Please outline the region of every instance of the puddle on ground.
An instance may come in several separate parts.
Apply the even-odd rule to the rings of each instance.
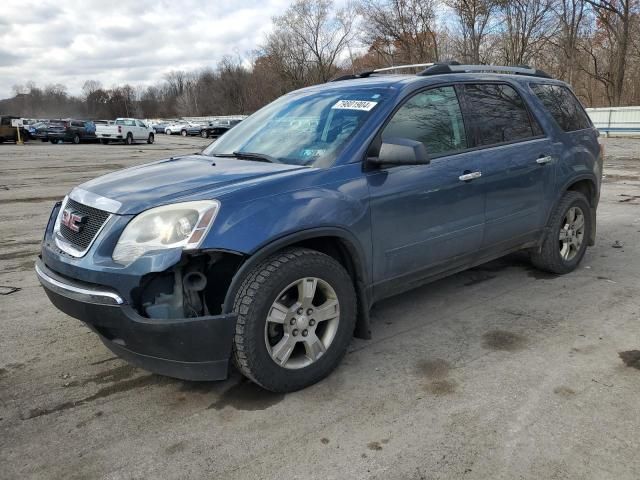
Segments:
[[[218,400],[210,405],[207,409],[221,410],[228,406],[237,410],[248,411],[253,411],[264,410],[280,402],[284,399],[285,395],[281,393],[276,393],[270,392],[247,380],[242,380],[222,393]]]
[[[82,380],[82,385],[86,385],[90,383],[99,384],[112,383],[121,381],[130,378],[135,375],[135,373],[141,371],[133,366],[127,364],[100,372],[93,376],[83,381]]]
[[[619,356],[625,364],[626,366],[634,368],[640,370],[640,350],[632,350],[628,351],[619,352]]]
[[[423,375],[431,379],[440,379],[444,378],[448,375],[450,367],[449,363],[444,360],[440,359],[430,359],[428,360],[422,360],[417,363],[417,370]]]
[[[568,398],[571,397],[577,393],[572,389],[566,386],[559,386],[554,389],[553,392],[558,395],[562,397]]]
[[[151,374],[119,382],[102,388],[92,395],[78,400],[64,402],[49,408],[37,408],[31,409],[27,415],[22,418],[25,420],[35,418],[70,409],[89,403],[95,400],[119,393],[145,387],[150,385],[154,385],[168,383],[171,379],[157,375]]]
[[[442,379],[433,381],[426,385],[425,389],[430,393],[438,396],[451,394],[456,391],[456,384],[454,381]]]
[[[483,347],[489,349],[507,351],[515,351],[523,349],[526,344],[526,338],[518,334],[511,332],[500,330],[494,330],[485,333],[482,337],[483,339]]]

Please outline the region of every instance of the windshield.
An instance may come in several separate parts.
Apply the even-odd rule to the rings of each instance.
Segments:
[[[331,89],[323,92],[304,93],[295,93],[284,96],[263,108],[230,130],[204,150],[203,154],[227,156],[234,155],[241,158],[243,153],[259,155],[280,163],[319,167],[327,167],[332,164],[342,149],[358,130],[376,107],[383,102],[387,94],[384,88],[358,88]]]

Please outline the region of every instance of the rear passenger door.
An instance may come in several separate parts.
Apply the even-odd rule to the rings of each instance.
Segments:
[[[554,144],[545,134],[514,86],[504,83],[474,83],[463,85],[465,109],[465,116],[473,128],[478,166],[481,176],[478,180],[485,195],[485,227],[480,256],[491,256],[528,242],[537,239],[546,221],[547,204],[551,202],[559,146]]]

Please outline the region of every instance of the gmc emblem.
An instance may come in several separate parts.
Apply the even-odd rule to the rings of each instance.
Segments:
[[[79,233],[82,229],[87,220],[87,217],[71,210],[72,209],[65,209],[62,214],[61,223],[74,232]]]

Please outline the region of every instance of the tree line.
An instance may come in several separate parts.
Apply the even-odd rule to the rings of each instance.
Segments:
[[[272,19],[273,28],[249,59],[227,56],[214,66],[195,71],[171,71],[153,86],[135,87],[129,84],[106,87],[96,80],[86,80],[81,95],[70,95],[64,85],[56,84],[39,87],[32,82],[14,86],[15,97],[0,102],[0,111],[28,117],[54,117],[77,116],[96,119],[129,116],[152,118],[237,114],[249,114],[281,95],[295,89],[327,81],[342,74],[396,65],[454,60],[472,64],[530,65],[572,84],[577,94],[587,106],[640,105],[640,0],[356,0],[337,7],[332,0],[295,0],[283,14]]]

